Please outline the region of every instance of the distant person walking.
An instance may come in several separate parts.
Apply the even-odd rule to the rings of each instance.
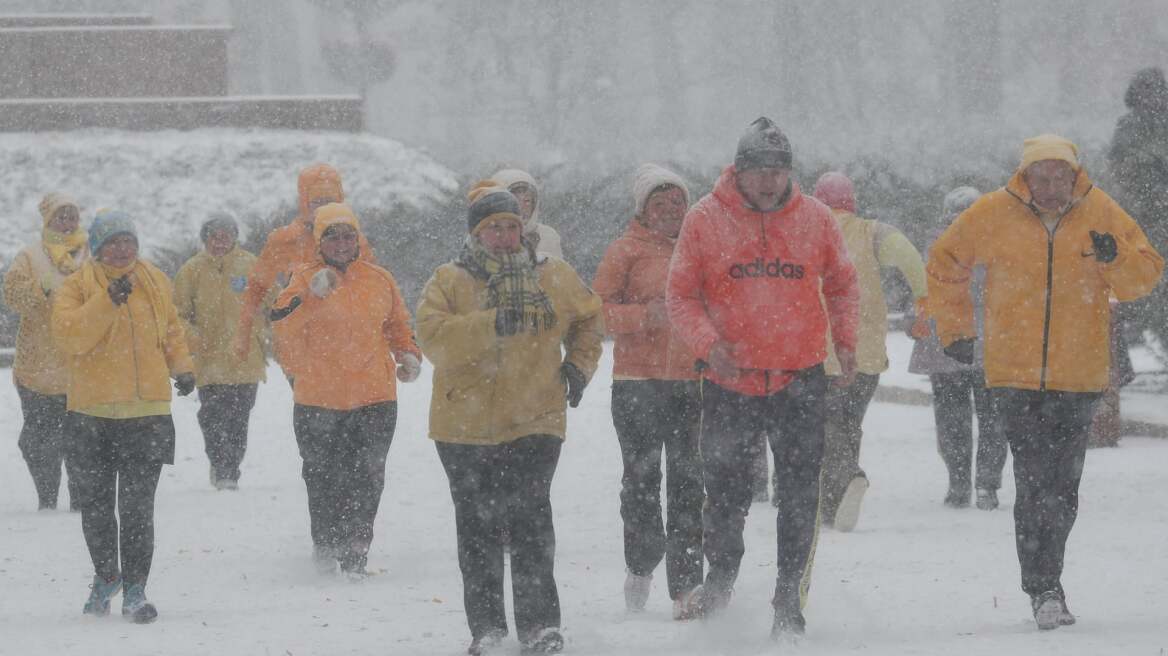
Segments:
[[[511,191],[519,202],[523,224],[524,237],[534,248],[537,255],[548,256],[564,259],[560,236],[556,230],[541,220],[540,211],[541,192],[535,180],[528,172],[517,169],[503,169],[495,173],[490,179],[494,183]]]

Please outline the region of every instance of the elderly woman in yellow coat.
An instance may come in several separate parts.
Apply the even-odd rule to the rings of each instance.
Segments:
[[[83,532],[96,573],[83,613],[108,615],[111,596],[124,589],[122,615],[137,624],[156,620],[157,611],[144,592],[153,557],[154,499],[162,465],[174,463],[175,432],[170,410],[172,376],[180,396],[194,390],[193,364],[172,298],[171,283],[159,269],[139,258],[136,230],[131,218],[119,211],[100,212],[89,229],[89,247],[95,258],[65,280],[55,297],[51,330],[57,347],[67,358],[68,375],[66,428],[70,436],[71,457],[78,476]]]
[[[7,305],[20,315],[20,320],[13,374],[20,400],[24,420],[18,444],[34,482],[40,511],[57,508],[64,448],[65,392],[67,377],[63,359],[52,343],[49,325],[54,294],[66,277],[78,269],[88,256],[87,235],[80,227],[80,212],[76,203],[63,194],[48,193],[38,206],[43,220],[41,239],[23,250],[17,255],[4,279],[4,298]],[[75,510],[77,499],[75,474],[69,473],[68,483],[71,506]]]
[[[438,268],[425,287],[417,315],[418,345],[435,366],[429,430],[448,478],[454,504],[465,607],[472,640],[468,653],[478,654],[497,646],[508,633],[504,607],[503,533],[508,532],[516,630],[525,653],[558,653],[562,648],[559,599],[553,571],[555,542],[549,491],[565,433],[567,404],[576,407],[600,357],[603,325],[601,300],[562,259],[539,256],[523,236],[518,200],[504,188],[487,184],[472,190],[466,243],[456,260]]]

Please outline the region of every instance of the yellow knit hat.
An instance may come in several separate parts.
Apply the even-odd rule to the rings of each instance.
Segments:
[[[350,206],[344,203],[329,203],[319,208],[315,211],[313,227],[314,238],[318,245],[326,229],[334,225],[343,224],[351,226],[360,235],[361,231],[358,219]]]
[[[1025,139],[1023,144],[1022,159],[1019,169],[1024,170],[1033,163],[1044,160],[1060,160],[1069,163],[1074,169],[1078,170],[1080,166],[1078,159],[1078,149],[1074,143],[1063,137],[1052,134],[1045,134]]]
[[[63,207],[71,206],[79,211],[77,203],[71,198],[65,194],[54,192],[50,192],[44,196],[38,206],[38,209],[42,216],[44,225],[47,225],[53,218],[57,211]]]

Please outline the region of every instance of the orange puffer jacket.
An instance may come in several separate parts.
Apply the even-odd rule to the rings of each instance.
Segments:
[[[1109,295],[1130,302],[1152,291],[1160,277],[1164,263],[1133,219],[1106,194],[1093,186],[1085,171],[1079,170],[1072,205],[1049,233],[1033,208],[1029,190],[1019,171],[1004,188],[985,195],[956,219],[931,248],[927,270],[929,291],[928,311],[935,319],[941,343],[947,345],[958,339],[977,337],[969,279],[974,266],[985,265],[985,371],[987,386],[1094,393],[1109,386]],[[1118,257],[1109,264],[1096,261],[1090,231],[1113,234],[1118,246]]]
[[[696,380],[695,358],[685,345],[673,332],[668,320],[658,324],[652,323],[647,309],[650,302],[664,302],[669,265],[676,241],[650,230],[634,219],[622,236],[610,245],[596,272],[592,288],[602,299],[606,330],[615,338],[613,373],[615,377],[629,379]]]
[[[721,380],[709,370],[704,374],[721,386],[745,394],[762,396],[776,393],[790,382],[793,372],[820,364],[827,358],[826,339],[829,322],[835,348],[856,351],[859,298],[856,270],[850,262],[837,221],[825,204],[804,195],[793,181],[788,199],[777,211],[761,212],[751,208],[736,187],[736,172],[732,165],[724,170],[712,193],[701,199],[687,214],[670,266],[667,295],[670,318],[676,331],[699,359],[706,359],[715,341],[724,340],[732,346],[735,363],[742,372],[733,380]]]

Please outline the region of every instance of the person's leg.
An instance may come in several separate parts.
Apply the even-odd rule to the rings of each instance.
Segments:
[[[386,402],[355,409],[345,420],[342,438],[352,445],[351,458],[341,464],[342,471],[348,472],[340,517],[342,541],[339,560],[342,570],[359,573],[364,570],[373,536],[374,524],[385,483],[385,469],[387,456],[396,426],[397,402]]]
[[[297,404],[294,408],[294,429],[302,462],[302,476],[306,485],[311,535],[314,546],[320,551],[336,551],[340,546],[340,537],[337,530],[337,491],[342,484],[341,476],[345,475],[336,468],[336,454],[340,446],[336,437],[338,429],[339,412]]]
[[[67,430],[72,437],[70,455],[74,463],[79,493],[76,503],[82,513],[82,530],[97,578],[109,582],[118,580],[120,576],[116,503],[117,477],[116,452],[111,433],[103,424],[110,421],[70,411],[67,416]]]
[[[666,568],[670,598],[676,600],[702,583],[703,569],[702,538],[702,505],[705,497],[703,486],[699,445],[701,410],[700,390],[697,382],[671,382],[669,410],[663,424],[667,431],[665,438],[667,514],[666,529]]]
[[[464,607],[472,637],[477,639],[489,633],[507,633],[504,599],[504,564],[502,534],[506,519],[506,501],[498,484],[502,471],[501,446],[480,446],[435,442],[440,461],[447,475],[455,512],[459,564],[464,590]]]
[[[1001,420],[996,409],[993,396],[983,383],[973,385],[978,428],[976,474],[976,489],[981,490],[997,491],[1001,486],[1002,473],[1007,457],[1008,448]],[[983,375],[977,372],[979,382],[984,380]]]
[[[33,480],[38,499],[38,509],[54,509],[57,505],[61,474],[63,419],[65,397],[41,394],[16,384],[23,416],[23,423],[18,441],[18,445]]]
[[[751,466],[761,450],[765,449],[763,438],[767,431],[763,412],[768,406],[766,397],[752,397],[731,391],[706,380],[702,382],[702,410],[700,445],[706,497],[703,509],[703,539],[704,551],[709,567],[703,587],[703,606],[713,604],[702,612],[715,610],[726,603],[736,580],[744,551],[743,532],[746,517],[751,504]],[[785,473],[780,471],[777,476],[781,479]]]
[[[878,385],[879,376],[860,373],[851,385],[844,387],[829,384],[825,399],[826,409],[821,513],[824,523],[833,523],[845,492],[852,480],[858,477],[866,479],[866,475],[858,463],[862,437],[862,423],[868,407]]]
[[[972,434],[971,377],[967,371],[930,375],[934,396],[934,411],[939,452],[947,468],[949,477],[949,493],[945,500],[946,504],[956,506],[968,505],[971,488]]]
[[[241,475],[240,467],[246,453],[250,415],[256,400],[258,384],[238,384],[229,386],[230,406],[224,420],[223,464],[226,477],[230,482],[238,482]]]
[[[120,420],[109,420],[108,430],[117,434],[112,437],[117,449],[118,493],[118,513],[121,561],[124,586],[128,589],[134,585],[145,586],[151,569],[154,547],[154,501],[163,462],[151,445],[174,439],[174,425],[170,414]]]
[[[663,387],[656,381],[614,381],[612,391],[611,409],[623,462],[620,498],[620,512],[623,522],[624,552],[627,570],[635,576],[650,577],[663,557],[666,549],[666,537],[662,520],[661,489],[662,422],[668,422],[668,399],[663,398]]]
[[[231,403],[230,385],[203,385],[198,388],[199,406],[196,416],[203,435],[205,451],[210,464],[212,484],[229,478],[226,461],[227,426]]]
[[[504,446],[508,455],[504,468],[503,489],[509,500],[510,560],[516,631],[521,642],[529,642],[537,638],[543,629],[559,629],[561,620],[558,590],[554,575],[555,537],[550,491],[562,444],[559,436],[535,435],[521,438]]]

